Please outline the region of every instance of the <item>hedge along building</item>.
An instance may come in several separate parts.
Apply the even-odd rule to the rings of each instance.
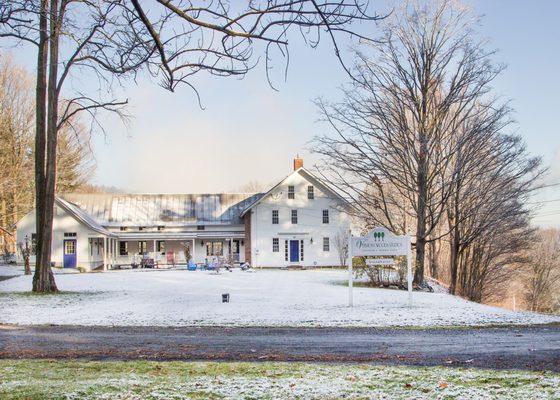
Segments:
[[[80,267],[87,270],[139,263],[142,257],[152,258],[160,264],[185,263],[187,251],[195,263],[202,264],[222,256],[234,262],[248,262],[257,267],[320,266],[332,266],[341,264],[334,239],[348,231],[347,218],[343,211],[345,200],[303,167],[303,159],[295,158],[293,172],[265,193],[177,194],[65,194],[56,198],[53,228],[52,262],[58,267]],[[35,237],[35,214],[33,210],[17,223],[17,242],[22,243],[27,239],[33,244]]]

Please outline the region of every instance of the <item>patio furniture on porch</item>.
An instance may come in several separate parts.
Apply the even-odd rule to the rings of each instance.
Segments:
[[[167,264],[171,264],[174,268],[175,264],[175,260],[174,253],[172,251],[168,251],[167,254],[166,258],[167,260]]]
[[[189,260],[188,267],[188,271],[195,271],[197,268],[196,262],[195,264],[192,260],[190,262]]]
[[[180,250],[179,252],[178,250],[178,254],[176,263],[179,264],[187,264],[186,256],[184,251]]]
[[[155,266],[155,262],[153,258],[151,258],[146,255],[144,255],[141,261],[141,267],[144,268],[154,268]]]

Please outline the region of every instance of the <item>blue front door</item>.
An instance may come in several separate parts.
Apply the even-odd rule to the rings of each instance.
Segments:
[[[290,262],[299,262],[299,240],[290,240]]]
[[[63,248],[64,252],[63,259],[63,268],[76,268],[77,259],[76,250],[76,240],[72,239],[73,240],[64,240]]]

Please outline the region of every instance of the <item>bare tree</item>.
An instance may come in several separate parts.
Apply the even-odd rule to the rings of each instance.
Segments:
[[[543,173],[540,159],[528,156],[524,143],[519,136],[502,133],[510,123],[510,109],[491,101],[486,104],[478,104],[481,111],[456,130],[456,136],[460,143],[451,163],[449,173],[453,175],[452,192],[447,204],[447,221],[449,228],[449,244],[450,292],[462,294],[470,298],[479,300],[491,293],[487,290],[483,290],[485,283],[495,288],[499,286],[498,269],[509,269],[527,245],[526,237],[530,233],[529,220],[530,214],[526,204],[529,197],[536,187],[537,178]],[[481,273],[489,268],[494,270],[494,278]],[[484,253],[483,258],[474,255],[479,251]]]
[[[527,305],[531,311],[550,312],[556,311],[560,303],[555,304],[555,291],[557,294],[560,287],[560,231],[557,229],[544,229],[539,231],[532,237],[533,245],[529,252],[524,274],[525,298]]]
[[[349,252],[348,245],[348,238],[349,234],[345,229],[340,229],[336,234],[334,238],[334,246],[337,252],[339,259],[340,266],[347,266]]]
[[[354,205],[354,212],[397,233],[414,232],[416,253],[414,282],[423,284],[426,244],[439,238],[436,234],[446,213],[446,207],[453,188],[454,173],[448,173],[452,162],[460,147],[461,140],[452,140],[458,127],[479,113],[477,105],[490,89],[490,84],[503,68],[490,63],[492,51],[485,50],[485,42],[478,39],[472,28],[477,19],[468,10],[454,1],[443,0],[425,5],[408,1],[401,10],[383,22],[384,32],[380,41],[367,44],[355,52],[356,62],[351,85],[343,89],[344,101],[339,104],[331,104],[320,99],[317,103],[324,120],[332,127],[335,135],[325,135],[315,139],[315,151],[325,157],[323,177],[345,194]]]
[[[267,187],[267,186],[256,180],[252,180],[239,187],[239,192],[244,193],[258,193],[266,191],[270,186]]]
[[[162,86],[173,91],[180,84],[184,84],[196,90],[191,78],[200,71],[221,76],[244,75],[255,66],[258,59],[253,50],[261,43],[264,47],[266,64],[269,71],[272,50],[277,49],[287,60],[288,36],[292,30],[296,29],[313,48],[318,44],[321,32],[325,32],[334,45],[336,57],[341,59],[336,40],[338,34],[360,36],[351,30],[351,24],[357,20],[371,21],[378,18],[365,13],[367,4],[352,0],[321,1],[313,0],[280,0],[256,1],[237,7],[224,0],[205,2],[157,0],[148,7],[137,0],[102,0],[94,2],[67,0],[15,0],[0,4],[0,36],[37,46],[35,170],[38,248],[37,261],[32,290],[42,292],[55,292],[57,288],[50,268],[54,198],[56,189],[57,136],[60,129],[71,122],[72,117],[78,113],[86,113],[95,121],[98,110],[121,113],[126,101],[92,96],[79,89],[73,90],[64,84],[73,77],[84,80],[88,73],[106,89],[110,88],[115,78],[133,76],[145,65],[151,74],[160,78]],[[59,113],[60,100],[66,87],[67,106]]]
[[[7,237],[13,237],[14,225],[23,215],[29,211],[28,205],[33,202],[33,162],[32,158],[33,138],[33,120],[34,116],[33,103],[32,81],[24,70],[13,63],[11,57],[0,54],[0,172],[0,228],[0,235]],[[12,246],[11,251],[16,251]]]
[[[13,238],[16,222],[33,208],[34,198],[33,152],[34,142],[33,122],[35,117],[32,77],[22,68],[14,64],[9,56],[0,53],[0,123],[0,168],[3,172],[0,176],[0,224],[9,235]],[[95,166],[89,143],[89,138],[77,114],[72,119],[72,125],[66,125],[61,128],[57,152],[57,172],[56,177],[59,190],[67,191],[79,188],[88,181]],[[14,245],[11,251],[16,250]]]
[[[18,243],[18,246],[21,254],[24,261],[24,270],[25,275],[31,275],[32,273],[30,265],[30,261],[31,249],[29,243],[29,238],[26,236],[23,243]]]

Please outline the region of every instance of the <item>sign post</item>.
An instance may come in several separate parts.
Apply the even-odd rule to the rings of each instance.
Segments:
[[[349,284],[348,282],[349,292],[349,297],[348,302],[349,307],[353,307],[353,254],[352,247],[351,243],[352,239],[351,231],[349,229],[348,248],[349,261],[348,272],[348,276]]]
[[[365,236],[361,237],[353,237],[349,234],[348,246],[349,258],[349,306],[353,307],[353,281],[352,260],[353,256],[406,256],[407,262],[408,304],[412,307],[412,264],[411,239],[409,235],[398,236],[393,234],[385,228],[381,227],[376,227]],[[383,259],[366,260],[367,265],[392,265],[394,260],[385,258]]]
[[[408,243],[407,248],[407,281],[408,297],[408,301],[410,308],[412,305],[412,287],[413,283],[412,266],[412,261],[411,240],[409,235],[404,236],[406,237],[405,241]]]

